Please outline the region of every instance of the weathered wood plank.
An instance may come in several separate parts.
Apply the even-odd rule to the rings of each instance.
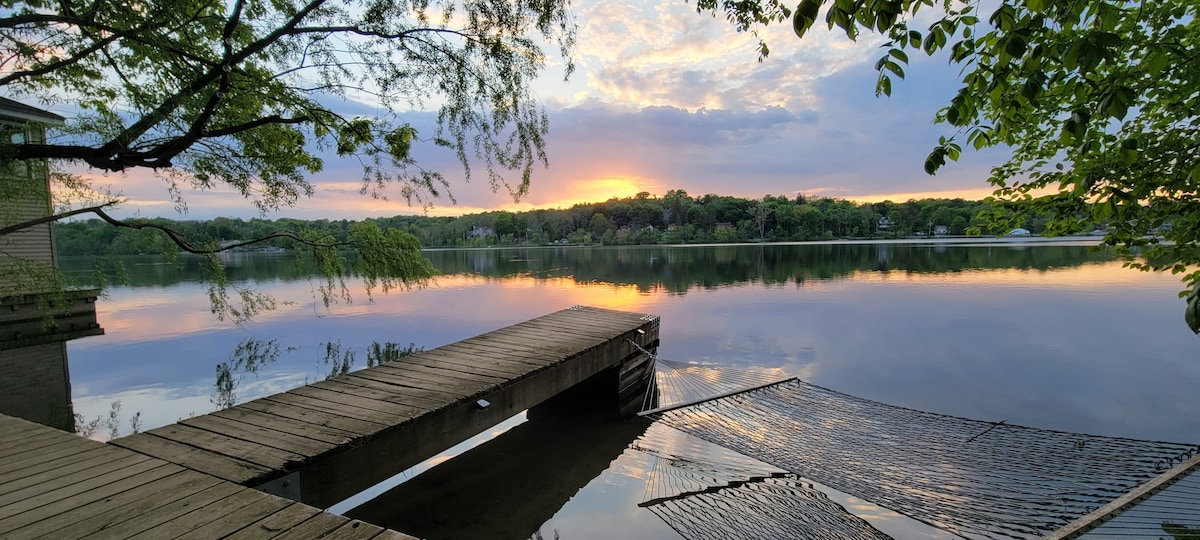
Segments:
[[[351,520],[322,538],[325,540],[370,540],[382,533],[384,529],[380,527],[364,522],[356,520]]]
[[[227,482],[221,482],[214,486],[149,508],[144,512],[133,513],[126,511],[122,511],[112,516],[100,516],[74,525],[57,532],[63,538],[77,538],[81,540],[94,540],[125,539],[190,512],[202,511],[208,505],[216,501],[225,499],[246,488]]]
[[[75,462],[88,459],[99,453],[104,454],[102,446],[80,445],[77,440],[74,444],[61,444],[52,451],[48,451],[41,454],[36,453],[28,455],[24,455],[23,459],[6,459],[0,463],[0,483],[3,483],[54,468],[68,465]]]
[[[129,540],[152,540],[168,538],[174,539],[234,512],[239,509],[274,497],[252,489],[242,489],[238,490],[226,497],[211,502],[200,509],[184,513],[172,519],[162,522],[129,537]]]
[[[374,399],[365,398],[344,393],[313,387],[299,387],[286,393],[343,404],[349,407],[364,409],[379,412],[385,418],[389,419],[389,425],[405,421],[420,415],[424,410],[418,408],[396,404]]]
[[[253,425],[270,428],[336,445],[350,444],[355,437],[354,433],[328,426],[262,412],[245,407],[235,407],[211,413],[212,416],[230,419]]]
[[[454,362],[473,370],[481,367],[498,372],[500,375],[509,377],[529,372],[561,361],[561,357],[530,351],[518,352],[460,342],[453,345],[432,350],[430,357],[438,359],[450,358]]]
[[[360,387],[372,388],[388,392],[393,396],[389,401],[405,404],[411,403],[417,406],[431,410],[435,410],[457,400],[458,396],[411,386],[403,383],[410,382],[403,378],[372,371],[361,376],[356,373],[339,378],[338,381],[344,384]]]
[[[387,367],[397,367],[405,370],[452,377],[468,381],[493,385],[501,384],[511,378],[505,375],[498,375],[491,371],[479,368],[473,369],[461,365],[444,362],[436,362],[431,358],[427,358],[420,361],[405,361],[389,363]]]
[[[100,447],[82,453],[73,455],[67,459],[80,457],[84,459],[74,459],[65,462],[60,459],[34,465],[0,476],[0,495],[17,491],[32,486],[48,483],[62,477],[89,471],[96,474],[103,470],[106,464],[120,458],[129,456],[130,452],[122,452],[117,449],[96,445]]]
[[[398,366],[383,366],[376,368],[379,372],[388,373],[411,380],[416,384],[422,384],[426,386],[449,388],[454,392],[469,396],[496,386],[498,383],[490,382],[473,381],[454,376],[453,372],[447,370],[431,373],[413,369],[409,366],[402,365]],[[420,383],[416,381],[425,381]]]
[[[179,424],[171,424],[146,432],[152,435],[226,456],[232,457],[276,471],[288,470],[295,464],[302,463],[307,457],[295,453]]]
[[[457,361],[452,357],[432,355],[424,355],[419,357],[413,356],[404,360],[402,365],[419,365],[432,368],[444,368],[466,373],[472,373],[499,378],[506,381],[512,376],[505,372],[491,369],[485,366],[473,365]]]
[[[54,470],[44,472],[14,481],[14,488],[5,490],[6,492],[0,495],[0,509],[25,499],[55,490],[63,486],[67,486],[81,482],[135,465],[150,459],[146,456],[128,452],[121,455],[113,456],[101,456],[105,458],[91,463],[90,467],[79,469],[73,469],[65,473],[59,473]]]
[[[223,540],[266,540],[274,538],[287,531],[309,520],[322,513],[319,509],[299,503],[293,503],[279,511],[267,516],[227,537]],[[317,538],[317,534],[313,534],[310,538]]]
[[[547,325],[525,324],[508,329],[503,335],[492,339],[501,339],[512,340],[527,339],[535,343],[546,343],[548,348],[553,346],[556,350],[565,351],[565,355],[569,356],[602,344],[615,337],[604,333],[582,333],[576,330]]]
[[[419,540],[415,537],[392,530],[388,529],[382,532],[371,540]]]
[[[155,467],[144,472],[137,474],[72,495],[65,498],[14,515],[14,525],[29,524],[40,522],[54,522],[65,525],[73,521],[59,517],[63,514],[73,514],[80,513],[81,509],[94,505],[97,501],[106,502],[111,498],[182,472],[185,468],[159,461]],[[8,532],[3,537],[9,538]]]
[[[560,357],[560,354],[548,352],[543,340],[532,341],[523,336],[515,339],[511,339],[511,333],[505,329],[505,331],[497,331],[476,336],[449,345],[470,346],[492,348],[511,352],[514,356],[521,357],[531,356],[536,358],[538,355]]]
[[[24,540],[48,535],[59,538],[77,538],[100,530],[111,524],[144,514],[173,501],[214,486],[222,482],[217,478],[189,470],[182,470],[157,481],[152,481],[109,497],[99,498],[87,504],[61,512],[52,504],[0,520],[0,530],[6,540]]]
[[[306,424],[320,426],[344,432],[356,438],[365,433],[371,433],[387,426],[386,424],[378,423],[351,417],[344,416],[321,410],[313,410],[300,405],[292,404],[282,404],[264,399],[259,399],[239,405],[239,409],[255,411],[301,422]]]
[[[44,433],[39,435],[32,436],[26,439],[12,442],[0,455],[7,461],[27,458],[32,454],[44,453],[53,447],[68,444],[79,438],[65,433]]]
[[[111,483],[143,473],[160,467],[170,471],[179,471],[179,466],[156,460],[147,459],[140,462],[134,463],[123,468],[67,485],[57,485],[49,490],[41,489],[27,497],[0,506],[0,514],[18,514],[41,506],[48,505],[87,491],[98,489]]]
[[[185,425],[250,442],[284,450],[307,457],[320,454],[337,447],[336,445],[284,432],[223,417],[211,415],[203,415],[180,422]]]
[[[533,321],[546,321],[576,321],[581,324],[586,324],[616,328],[636,326],[648,323],[648,315],[631,312],[597,309],[593,310],[566,310],[548,314]]]
[[[632,328],[622,325],[614,325],[598,324],[594,321],[543,318],[527,321],[514,326],[510,330],[509,334],[529,333],[535,335],[565,336],[582,341],[592,340],[601,342],[610,340],[632,330]]]
[[[317,388],[373,400],[386,401],[399,395],[394,391],[382,390],[369,386],[357,384],[351,379],[340,377],[336,379],[332,379],[310,386]],[[424,411],[434,410],[439,404],[438,402],[428,402],[418,399],[410,403],[393,405],[407,406]]]
[[[191,469],[215,476],[219,478],[240,484],[264,476],[272,471],[267,467],[222,454],[212,452],[146,433],[143,433],[115,440],[108,443],[171,462],[181,464]]]
[[[211,522],[196,527],[185,534],[175,537],[175,540],[208,540],[224,537],[241,530],[252,526],[265,516],[269,516],[293,504],[293,501],[279,497],[267,495],[241,506],[233,507],[228,513],[218,513]],[[214,507],[213,511],[218,512]]]
[[[321,513],[289,529],[274,537],[274,540],[310,540],[316,538],[325,538],[325,535],[348,522],[347,518],[327,513]]]
[[[396,415],[383,413],[376,411],[311,397],[292,392],[288,392],[262,398],[263,400],[280,404],[285,406],[300,407],[316,411],[327,412],[331,414],[355,419],[366,422],[373,426],[378,426],[361,432],[361,435],[369,435],[395,423],[397,419]]]
[[[520,377],[539,368],[533,366],[515,363],[495,357],[487,357],[446,350],[433,350],[423,361],[430,361],[457,364],[461,365],[463,369],[485,369],[491,372],[502,373],[507,380]]]
[[[450,392],[443,389],[437,389],[425,388],[424,381],[415,381],[409,378],[378,370],[364,370],[347,375],[347,381],[356,381],[351,384],[357,384],[367,380],[375,383],[389,385],[397,388],[393,391],[402,396],[411,396],[429,404],[436,403],[452,403],[465,398],[467,394]]]
[[[545,335],[534,339],[525,336],[500,335],[496,336],[480,336],[479,338],[455,343],[434,349],[434,351],[447,351],[470,357],[481,357],[501,359],[510,364],[523,365],[533,368],[540,367],[560,361],[576,351],[577,347],[564,347],[545,342]]]

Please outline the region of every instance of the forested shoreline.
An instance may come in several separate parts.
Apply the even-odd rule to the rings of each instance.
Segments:
[[[990,231],[980,215],[993,209],[989,202],[958,199],[926,199],[903,202],[856,203],[842,199],[775,196],[751,199],[717,195],[691,196],[681,190],[672,190],[660,198],[644,192],[632,197],[575,205],[567,209],[548,209],[517,212],[497,211],[450,217],[400,215],[388,218],[366,218],[382,229],[398,229],[416,236],[424,247],[477,247],[496,245],[602,244],[609,245],[682,244],[686,243],[829,240],[843,238],[900,238],[918,236],[981,234],[995,236],[1009,231]],[[354,220],[248,219],[222,217],[209,220],[172,220],[161,218],[143,220],[169,227],[196,244],[210,246],[243,242],[285,231],[335,239],[345,238]],[[60,255],[88,255],[158,253],[166,249],[166,237],[156,230],[117,228],[97,219],[55,223],[56,241]],[[290,249],[293,239],[273,238],[256,246],[261,249]],[[1037,219],[1023,225],[1035,234],[1041,233],[1046,220]]]

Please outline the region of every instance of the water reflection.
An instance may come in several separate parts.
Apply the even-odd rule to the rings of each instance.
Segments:
[[[596,408],[592,410],[575,409],[567,416],[533,418],[480,445],[429,470],[348,512],[347,516],[433,540],[471,538],[528,539],[587,484],[604,471],[650,424],[644,420],[612,420]]]
[[[1020,251],[1008,246],[828,245],[816,246],[752,246],[491,250],[429,253],[444,274],[431,289],[387,294],[326,310],[314,304],[306,278],[290,274],[287,259],[230,261],[232,275],[296,302],[241,328],[214,321],[198,278],[154,267],[149,284],[136,281],[139,270],[128,264],[134,285],[112,288],[110,300],[97,304],[108,335],[70,342],[75,410],[91,418],[107,414],[113,401],[122,401],[124,412],[141,411],[147,429],[213,409],[214,369],[243,339],[275,340],[286,353],[236,384],[239,402],[324,378],[326,343],[339,342],[361,361],[371,353],[360,344],[395,342],[433,348],[581,303],[662,315],[661,357],[781,373],[864,398],[939,413],[1071,431],[1156,440],[1200,440],[1198,339],[1183,324],[1174,276],[1134,272],[1086,246],[1036,245]],[[541,529],[548,539],[556,529],[569,539],[627,537],[668,539],[678,536],[650,512],[638,507],[652,458],[628,449],[559,509]],[[883,511],[850,498],[839,499],[859,517]],[[624,523],[622,532],[612,532],[613,522]]]

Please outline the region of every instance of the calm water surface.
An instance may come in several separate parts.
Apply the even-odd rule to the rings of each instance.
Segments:
[[[315,283],[295,273],[288,260],[261,255],[230,256],[230,278],[294,302],[241,327],[215,320],[194,268],[161,264],[152,258],[127,260],[131,286],[115,287],[97,309],[106,335],[69,342],[74,409],[89,419],[105,414],[119,400],[123,418],[139,411],[144,429],[211,411],[224,396],[215,387],[217,364],[236,361],[234,349],[247,340],[276,340],[278,358],[253,370],[234,369],[233,397],[238,403],[324,378],[351,354],[354,370],[365,366],[370,342],[395,342],[432,348],[578,304],[662,315],[660,358],[775,371],[846,393],[906,407],[985,420],[1125,437],[1200,443],[1200,339],[1185,327],[1177,279],[1123,269],[1112,257],[1081,244],[903,244],[898,243],[599,248],[549,248],[434,251],[427,253],[444,275],[429,289],[378,294],[325,308],[314,302]],[[467,445],[399,478],[337,506],[333,510],[429,537],[527,537],[536,530],[566,539],[615,538],[679,538],[672,528],[636,504],[643,500],[654,457],[629,446],[680,437],[665,427],[634,423],[528,421],[516,417]],[[834,493],[835,499],[898,538],[937,537],[936,533],[858,500]],[[329,362],[330,344],[338,349],[339,362]],[[86,268],[86,261],[67,261],[66,267]],[[474,445],[475,449],[447,462],[448,457]]]

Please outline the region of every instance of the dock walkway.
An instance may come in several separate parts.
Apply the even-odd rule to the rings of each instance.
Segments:
[[[649,364],[641,348],[652,349],[658,344],[658,316],[578,306],[390,362],[116,440],[111,444],[244,486],[253,487],[325,508],[450,447],[601,372],[612,372],[615,400],[620,380],[628,380],[632,365]]]
[[[295,540],[321,538],[351,540],[405,540],[413,537],[326,512],[307,505],[218,479],[176,464],[16,418],[0,415],[0,520],[0,540],[19,540],[40,538],[101,540],[174,538],[183,539],[262,539]]]

